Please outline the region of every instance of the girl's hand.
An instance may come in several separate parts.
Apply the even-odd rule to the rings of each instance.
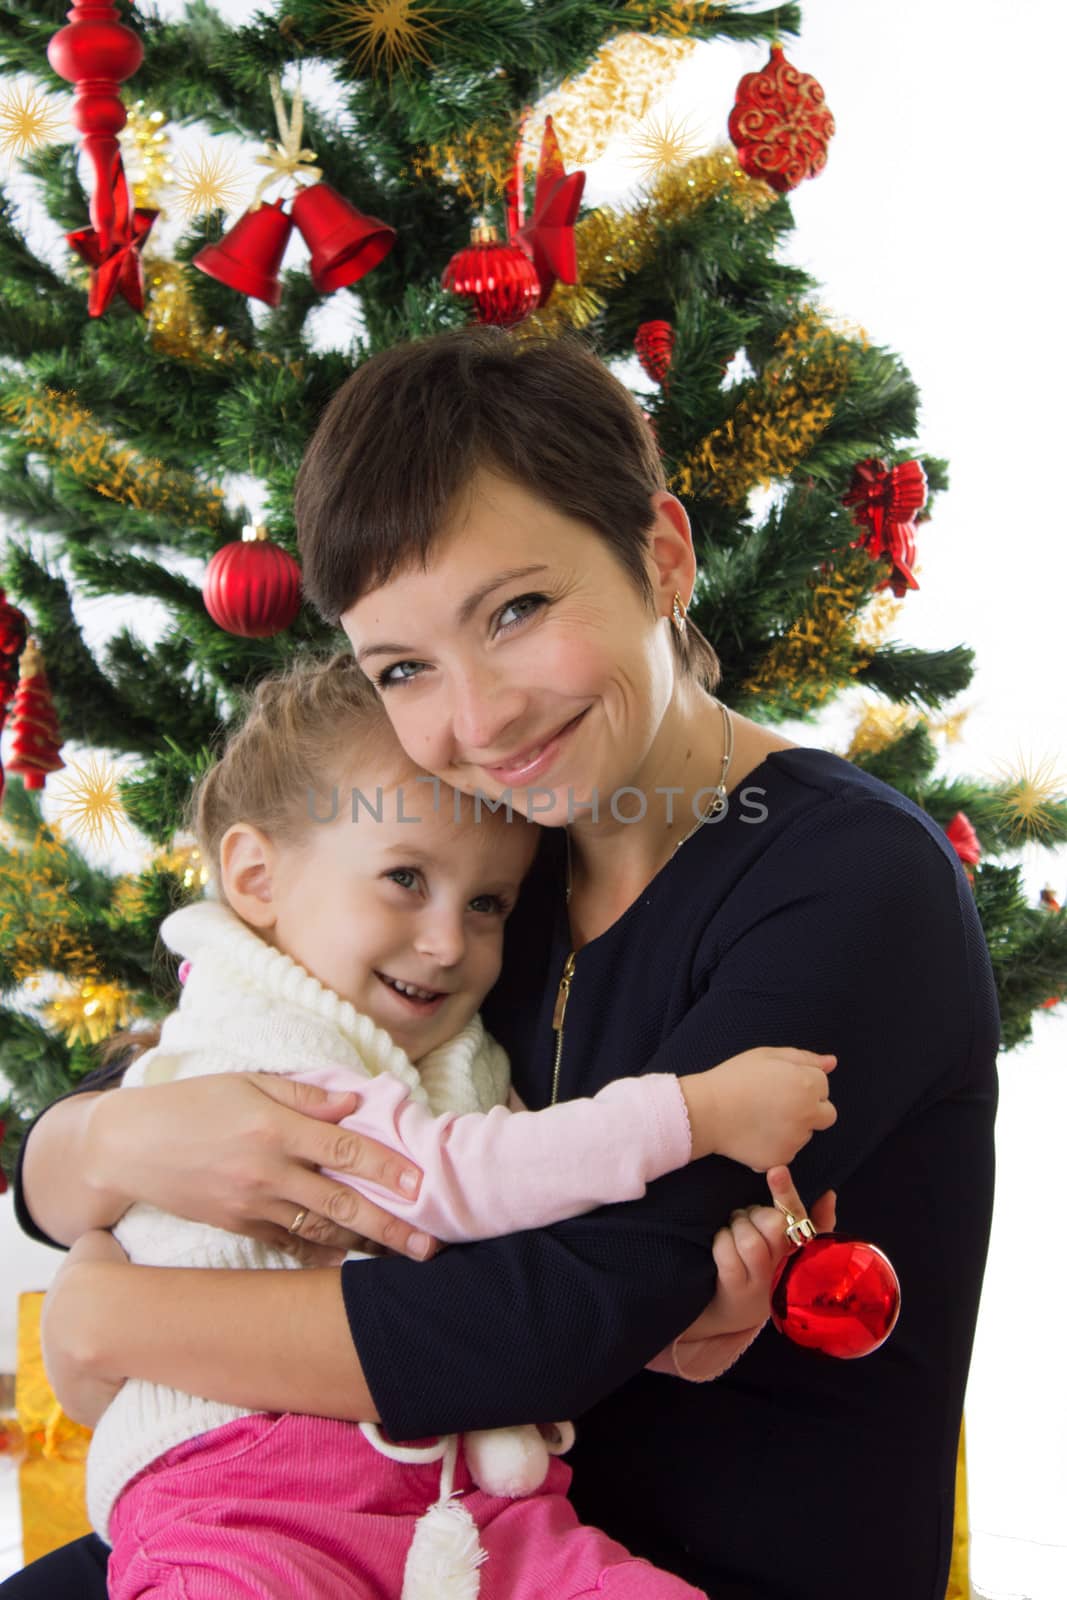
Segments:
[[[103,1293],[108,1269],[115,1264],[128,1265],[125,1253],[109,1231],[93,1230],[83,1235],[69,1251],[57,1272],[43,1302],[41,1317],[41,1343],[46,1373],[64,1411],[75,1421],[93,1429],[125,1380],[122,1376],[106,1375],[97,1368],[98,1329],[106,1302]],[[103,1283],[99,1265],[106,1264]]]
[[[650,1364],[654,1370],[664,1371],[696,1381],[707,1381],[722,1374],[740,1357],[760,1332],[770,1313],[770,1286],[780,1261],[795,1250],[786,1237],[786,1220],[781,1211],[770,1207],[754,1206],[734,1213],[729,1225],[716,1234],[712,1248],[718,1274],[716,1295],[708,1307],[668,1350]],[[778,1166],[766,1173],[772,1197],[798,1220],[808,1215],[785,1167]],[[812,1208],[811,1219],[818,1233],[832,1230],[836,1224],[836,1194],[828,1190]]]
[[[836,1057],[797,1049],[764,1047],[747,1050],[709,1070],[679,1079],[686,1102],[692,1135],[692,1160],[711,1154],[722,1155],[760,1172],[789,1161],[810,1141],[813,1133],[833,1126],[838,1114],[829,1099],[828,1075],[836,1065]]]
[[[332,1125],[355,1110],[360,1100],[356,1092],[334,1093],[272,1073],[211,1075],[109,1092],[96,1098],[88,1147],[88,1165],[100,1187],[122,1194],[126,1205],[139,1200],[186,1219],[243,1234],[299,1255],[310,1266],[336,1265],[341,1251],[365,1248],[367,1239],[420,1260],[435,1252],[436,1243],[343,1184],[322,1175],[323,1166],[370,1180],[401,1195],[408,1175],[416,1190],[422,1174],[384,1145]],[[288,1230],[303,1211],[297,1237]]]

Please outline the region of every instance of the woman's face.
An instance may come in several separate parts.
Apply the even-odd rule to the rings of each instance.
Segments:
[[[649,753],[670,702],[676,674],[667,617],[675,588],[687,597],[693,584],[692,544],[683,510],[670,496],[658,496],[647,565],[655,596],[655,616],[629,575],[596,533],[510,480],[480,471],[425,568],[407,569],[356,602],[340,619],[359,661],[378,688],[400,741],[412,759],[458,789],[498,799],[510,791],[515,809],[549,826],[587,819],[593,795],[605,810],[613,792],[650,774]]]

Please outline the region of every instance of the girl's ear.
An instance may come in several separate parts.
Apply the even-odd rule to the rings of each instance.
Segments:
[[[277,860],[277,852],[271,840],[253,825],[241,822],[232,825],[223,836],[220,847],[220,863],[221,885],[227,902],[246,923],[265,931],[273,928],[277,919],[273,898],[273,877]]]

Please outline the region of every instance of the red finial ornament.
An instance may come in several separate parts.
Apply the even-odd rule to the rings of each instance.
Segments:
[[[837,1233],[817,1234],[809,1218],[798,1219],[786,1212],[788,1238],[799,1248],[780,1263],[771,1285],[771,1318],[776,1328],[797,1345],[840,1359],[855,1359],[872,1353],[886,1341],[897,1321],[900,1307],[900,1283],[888,1257],[874,1245]]]
[[[47,774],[65,766],[59,752],[61,743],[58,722],[41,654],[35,642],[31,637],[22,655],[19,682],[15,695],[11,718],[12,743],[7,770],[22,777],[26,790],[43,789]]]
[[[761,178],[780,194],[790,191],[806,178],[816,176],[826,164],[828,144],[835,131],[834,118],[825,104],[825,92],[813,76],[799,72],[786,58],[780,44],[772,46],[768,63],[760,72],[744,75],[739,84],[728,124],[729,135],[736,148],[740,166],[749,176]]]

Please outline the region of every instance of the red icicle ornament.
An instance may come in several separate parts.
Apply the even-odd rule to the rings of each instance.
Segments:
[[[246,526],[240,541],[232,541],[217,551],[208,564],[203,583],[205,607],[214,622],[225,631],[240,637],[261,638],[273,636],[288,627],[296,617],[301,603],[301,571],[294,558],[270,540],[265,525]]]
[[[533,262],[518,243],[500,243],[496,228],[492,224],[474,223],[470,245],[456,253],[445,268],[441,281],[443,287],[460,296],[471,297],[475,301],[477,321],[506,327],[519,323],[538,305],[541,297],[541,286]]]
[[[19,681],[11,713],[12,744],[7,767],[8,772],[19,774],[28,790],[43,789],[47,774],[65,766],[59,752],[61,742],[57,718],[41,654],[35,642],[31,637],[22,655]]]
[[[826,164],[828,144],[835,131],[834,118],[825,104],[825,92],[813,76],[801,72],[788,62],[780,45],[772,46],[769,61],[761,71],[742,76],[727,126],[736,149],[739,163],[748,176],[761,178],[779,193],[787,193],[805,179],[817,175]]]
[[[675,336],[672,324],[668,320],[656,319],[643,322],[638,326],[634,341],[634,349],[643,369],[652,380],[664,386],[671,363]]]

